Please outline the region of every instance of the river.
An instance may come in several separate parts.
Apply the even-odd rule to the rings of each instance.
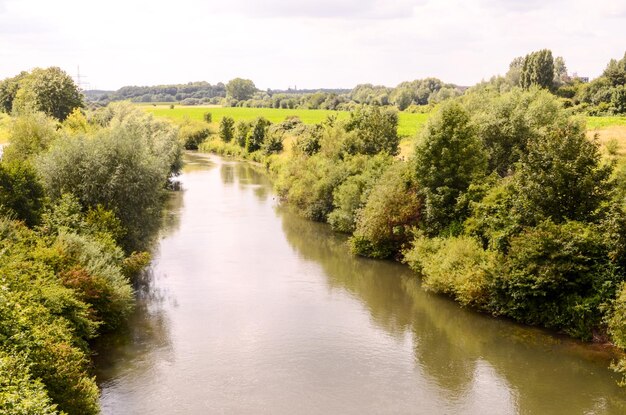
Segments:
[[[466,310],[444,297],[422,291],[415,276],[403,264],[350,257],[343,237],[331,232],[327,226],[303,220],[277,203],[267,178],[249,165],[200,154],[188,154],[186,167],[180,179],[183,189],[172,196],[151,267],[138,286],[138,306],[126,332],[101,339],[96,358],[96,377],[102,389],[101,405],[104,414],[579,414],[626,414],[626,391],[616,386],[617,376],[607,368],[611,358],[605,349]]]

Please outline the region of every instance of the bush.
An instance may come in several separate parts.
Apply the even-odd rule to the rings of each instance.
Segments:
[[[250,122],[240,120],[235,123],[235,139],[237,144],[241,147],[245,147],[248,139],[252,126]]]
[[[377,106],[362,106],[350,113],[350,118],[345,127],[347,132],[353,132],[345,144],[345,151],[350,154],[366,154],[373,155],[381,152],[385,152],[390,155],[396,155],[398,152],[399,138],[397,134],[398,118],[397,111],[388,109],[384,110]]]
[[[8,163],[0,162],[0,213],[11,216],[17,219],[22,220],[29,226],[33,226],[39,223],[43,205],[44,192],[35,171],[28,162],[14,162]]]
[[[179,132],[179,139],[185,149],[190,150],[197,150],[200,144],[206,140],[210,134],[210,130],[205,126],[201,124],[197,123],[187,123],[180,127]]]
[[[46,150],[59,136],[57,129],[57,122],[42,113],[28,113],[14,118],[9,128],[8,139],[11,144],[5,148],[2,157],[3,161],[23,161]]]
[[[277,191],[280,198],[297,207],[306,218],[316,221],[324,222],[333,208],[333,190],[346,178],[346,172],[336,160],[328,158],[320,153],[308,158],[302,156],[292,158],[280,172],[276,185]]]
[[[405,253],[405,260],[413,270],[423,277],[423,285],[426,289],[449,295],[465,306],[471,306],[484,309],[488,306],[491,294],[490,287],[496,271],[497,256],[494,252],[484,250],[474,238],[463,236],[451,238],[428,238],[420,237],[416,238],[411,249]]]
[[[252,124],[252,131],[247,135],[245,144],[245,148],[248,153],[252,153],[253,152],[261,149],[265,140],[267,133],[268,128],[271,123],[263,117],[258,117]]]
[[[219,138],[226,143],[230,143],[233,139],[235,133],[234,126],[236,121],[231,117],[226,116],[221,119],[219,129]]]
[[[270,127],[267,132],[265,140],[262,146],[263,153],[266,155],[275,154],[282,152],[283,150],[284,131],[278,128],[274,128]]]
[[[595,328],[599,327],[602,321],[602,309],[614,296],[622,277],[618,274],[614,263],[610,260],[603,236],[595,226],[576,222],[567,222],[559,225],[546,220],[534,228],[530,229],[512,239],[508,255],[505,262],[503,272],[495,281],[495,308],[498,313],[507,315],[527,324],[538,325],[564,331],[570,335],[584,339],[590,339]]]
[[[357,212],[364,206],[369,196],[371,190],[385,170],[392,164],[393,158],[385,154],[380,154],[373,157],[361,155],[357,155],[350,158],[345,162],[345,169],[349,172],[350,176],[333,190],[333,203],[334,209],[328,216],[328,222],[335,231],[350,233],[354,232],[356,225]]]
[[[39,158],[36,166],[48,195],[54,200],[58,200],[64,193],[74,193],[84,208],[96,208],[100,205],[116,214],[122,223],[126,232],[122,243],[129,252],[145,245],[158,225],[164,189],[169,177],[171,168],[165,154],[160,157],[154,155],[137,130],[133,129],[128,126],[121,125],[116,128],[101,131],[95,139],[77,137],[59,141],[50,151]]]
[[[212,123],[212,113],[210,112],[205,112],[203,115],[203,120],[207,123]]]
[[[0,350],[0,392],[0,408],[4,414],[23,415],[58,415],[57,406],[53,404],[50,400],[43,384],[37,379],[33,379],[30,373],[28,362],[22,357],[17,357],[10,355],[5,352]]]
[[[357,222],[354,234],[350,241],[352,252],[358,255],[381,259],[395,257],[409,240],[413,229],[417,226],[420,219],[421,203],[418,194],[418,188],[410,167],[408,163],[397,162],[382,175],[371,191],[367,202],[357,215]]]

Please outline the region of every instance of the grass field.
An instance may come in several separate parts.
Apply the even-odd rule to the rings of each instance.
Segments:
[[[324,120],[330,115],[335,115],[340,119],[347,119],[349,113],[344,111],[293,109],[249,108],[206,106],[189,107],[183,106],[176,106],[171,110],[168,104],[138,104],[146,111],[160,117],[164,117],[179,123],[187,119],[194,120],[202,120],[205,112],[212,112],[213,122],[215,127],[224,116],[229,116],[237,120],[251,120],[257,117],[262,116],[275,123],[283,121],[286,117],[297,116],[306,124],[318,123]],[[586,117],[589,138],[597,134],[604,151],[606,144],[612,141],[616,141],[618,145],[617,155],[620,160],[626,158],[626,116],[608,116],[604,117]],[[424,126],[430,114],[417,114],[400,112],[399,117],[399,123],[398,132],[402,139],[400,143],[400,156],[409,157],[414,149],[416,135]]]
[[[587,124],[587,128],[590,130],[607,128],[608,127],[622,126],[626,126],[626,116],[612,116],[594,117],[588,116],[590,117],[586,117]]]
[[[204,112],[212,112],[213,123],[218,123],[225,116],[229,116],[237,120],[251,120],[261,116],[274,123],[280,122],[290,116],[297,116],[306,124],[312,124],[322,122],[330,115],[335,115],[340,119],[347,119],[349,113],[345,111],[294,109],[250,108],[228,107],[187,107],[177,106],[172,109],[167,105],[140,105],[144,110],[157,116],[164,117],[177,121],[181,121],[185,119],[202,120]],[[399,113],[399,120],[398,135],[405,137],[410,137],[416,135],[418,131],[422,128],[428,118],[428,114]]]

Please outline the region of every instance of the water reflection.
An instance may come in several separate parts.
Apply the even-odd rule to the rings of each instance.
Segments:
[[[250,165],[187,153],[188,163],[180,180],[184,190],[172,196],[151,270],[139,287],[139,305],[128,332],[111,340],[100,349],[98,379],[103,388],[103,414],[179,413],[184,414],[225,413],[274,414],[452,413],[475,414],[548,413],[624,413],[624,395],[607,369],[606,354],[562,338],[464,310],[445,298],[424,292],[408,269],[400,264],[356,258],[348,254],[344,238],[331,232],[328,227],[301,219],[277,205],[266,176]]]
[[[302,220],[284,208],[280,209],[285,237],[303,258],[316,262],[324,269],[330,288],[345,290],[364,303],[371,316],[372,321],[392,335],[399,338],[407,332],[413,337],[415,364],[423,374],[436,385],[443,401],[448,402],[450,410],[468,412],[479,411],[491,398],[495,407],[500,407],[499,413],[626,413],[625,393],[615,385],[616,378],[607,368],[611,356],[597,347],[581,344],[573,340],[552,335],[541,330],[522,326],[503,320],[462,309],[446,298],[424,292],[418,281],[404,266],[385,262],[365,260],[350,256],[344,238],[335,235],[326,226]]]

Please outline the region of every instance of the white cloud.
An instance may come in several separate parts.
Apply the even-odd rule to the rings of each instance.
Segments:
[[[74,74],[79,64],[90,87],[115,88],[130,84],[152,84],[206,80],[213,83],[241,76],[251,78],[261,88],[308,87],[351,87],[360,82],[394,85],[404,80],[433,76],[467,86],[506,70],[511,59],[537,49],[548,48],[565,59],[569,68],[583,75],[598,76],[610,58],[623,57],[626,28],[623,22],[626,6],[612,0],[595,0],[593,7],[583,0],[522,1],[488,0],[465,1],[461,0],[304,0],[300,1],[270,0],[262,2],[251,0],[180,0],[176,2],[157,0],[115,0],[86,2],[78,0],[0,0],[0,68],[0,79],[36,66],[57,65]]]

